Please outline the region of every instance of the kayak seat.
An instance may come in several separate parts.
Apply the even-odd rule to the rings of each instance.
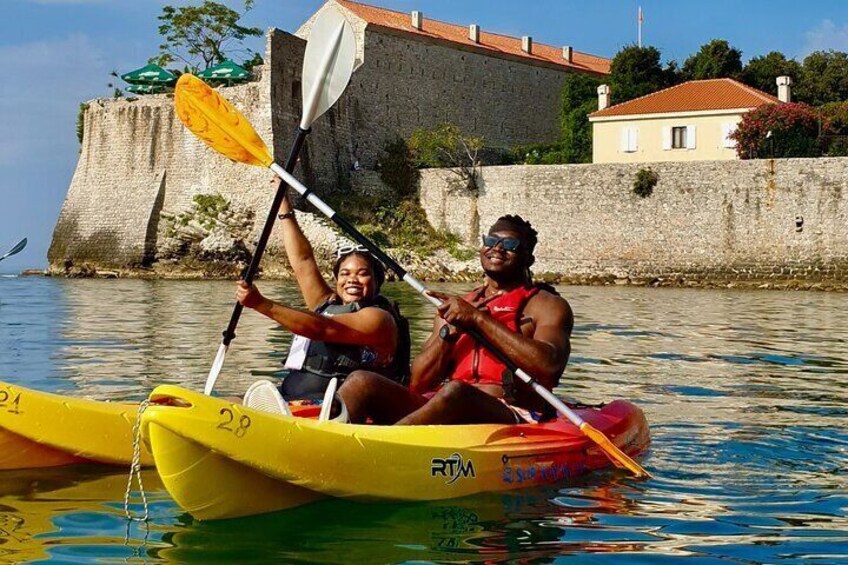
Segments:
[[[252,384],[247,390],[244,396],[243,402],[245,406],[258,410],[274,414],[279,414],[288,416],[292,415],[287,402],[284,400],[276,386],[268,380],[259,380]]]
[[[321,411],[319,415],[318,421],[321,422],[331,421],[339,423],[349,423],[349,415],[345,405],[340,396],[335,393],[338,385],[338,378],[332,378],[325,392],[321,406]],[[338,405],[338,414],[330,420],[332,409]]]

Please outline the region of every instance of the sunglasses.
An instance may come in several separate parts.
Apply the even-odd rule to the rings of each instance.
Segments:
[[[482,239],[483,246],[489,248],[494,248],[500,243],[505,251],[514,252],[519,248],[521,242],[519,239],[507,237],[500,237],[489,235],[485,235]]]
[[[336,252],[336,259],[340,258],[344,256],[355,252],[366,253],[370,254],[370,251],[365,247],[361,245],[351,245],[347,246],[339,247]]]

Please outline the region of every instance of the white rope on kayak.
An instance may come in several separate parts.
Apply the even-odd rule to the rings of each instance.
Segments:
[[[133,430],[133,453],[124,501],[124,509],[126,517],[129,521],[146,522],[149,520],[149,511],[148,504],[142,481],[141,468],[141,426],[142,416],[144,412],[149,405],[149,400],[145,399],[139,405],[137,417]],[[135,516],[130,512],[129,504],[132,488],[133,478],[137,480],[139,490],[143,505],[143,515],[140,517]]]

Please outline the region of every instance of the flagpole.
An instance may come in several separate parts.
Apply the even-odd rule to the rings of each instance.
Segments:
[[[637,21],[637,43],[639,48],[643,47],[642,46],[642,23],[643,19],[642,10],[641,6],[638,6]]]

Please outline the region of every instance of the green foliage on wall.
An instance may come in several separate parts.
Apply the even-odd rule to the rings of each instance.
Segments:
[[[415,158],[406,141],[398,136],[384,144],[382,156],[380,160],[380,179],[387,186],[401,199],[411,196],[415,193],[420,175],[419,169],[417,168]]]
[[[84,137],[85,113],[88,109],[89,105],[85,103],[80,103],[78,113],[76,121],[76,132],[79,143],[82,144]]]
[[[650,196],[659,179],[659,175],[654,171],[649,168],[645,169],[639,169],[635,176],[633,188],[634,193],[643,198],[646,198]]]

